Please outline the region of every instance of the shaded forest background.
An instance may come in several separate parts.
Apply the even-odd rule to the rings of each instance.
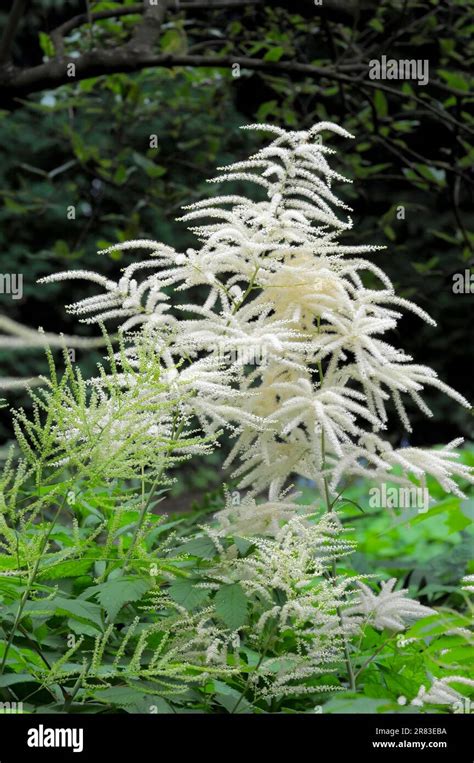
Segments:
[[[402,296],[412,298],[439,322],[436,330],[407,314],[393,340],[470,399],[472,387],[472,344],[471,315],[473,294],[453,294],[453,275],[472,269],[474,246],[472,201],[474,178],[472,67],[474,26],[470,4],[459,0],[386,1],[324,0],[321,6],[311,2],[162,2],[158,8],[147,3],[21,0],[0,13],[3,35],[0,45],[0,273],[24,274],[24,295],[20,301],[0,293],[0,313],[28,325],[56,332],[97,336],[98,328],[78,325],[63,307],[88,291],[83,282],[38,286],[35,279],[62,269],[92,269],[113,277],[135,254],[96,256],[97,249],[132,238],[157,238],[180,249],[192,245],[192,235],[176,219],[182,205],[216,192],[205,181],[219,165],[241,159],[261,145],[264,136],[238,130],[239,126],[258,121],[302,130],[321,120],[335,121],[357,136],[353,142],[336,140],[339,170],[354,181],[337,191],[354,208],[354,227],[345,242],[384,244],[388,248],[373,257],[388,273]],[[436,444],[461,434],[472,438],[472,416],[434,389],[427,396],[436,418],[417,418],[412,444]],[[369,60],[387,58],[429,60],[430,78],[426,87],[414,81],[370,80]],[[0,340],[1,376],[33,376],[46,369],[42,351],[2,349]],[[77,350],[75,359],[89,373],[100,355]],[[9,438],[9,417],[1,419],[0,438]],[[77,64],[76,78],[64,76],[68,61]],[[7,393],[9,403],[22,403],[22,393]],[[67,219],[67,207],[75,206],[76,220]],[[394,423],[394,442],[404,436]],[[158,148],[150,147],[151,135],[157,135]]]

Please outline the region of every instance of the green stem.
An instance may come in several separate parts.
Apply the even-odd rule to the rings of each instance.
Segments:
[[[259,658],[252,675],[255,675],[258,671],[266,655],[266,652],[275,632],[276,625],[274,624],[270,631],[270,632],[261,651]],[[250,681],[250,671],[249,673],[246,682],[239,698],[231,711],[231,715],[232,714],[236,713],[237,709],[241,703],[244,697],[249,685]]]
[[[356,679],[360,674],[374,659],[393,638],[389,638],[380,645],[377,649],[362,665],[355,674],[354,679]]]
[[[356,678],[350,657],[348,643],[343,630],[343,620],[341,608],[337,605],[336,610],[342,633],[343,648],[344,654],[344,659],[349,679],[350,687],[351,691],[356,691]],[[329,488],[326,475],[324,473],[326,465],[325,439],[323,429],[321,431],[321,448],[322,462],[321,467],[324,490],[324,498],[327,512],[332,513],[334,503],[330,503]],[[336,562],[334,559],[329,572],[334,584],[337,576]],[[324,380],[323,371],[321,361],[317,362],[320,380],[321,388]],[[318,321],[318,333],[319,331],[319,319]]]
[[[135,526],[131,542],[126,554],[124,561],[123,571],[124,575],[128,569],[131,557],[148,512],[149,507],[153,498],[155,490],[159,483],[162,477],[164,469],[164,464],[151,486],[147,500],[143,503],[137,523]]]
[[[239,301],[235,303],[231,314],[234,315],[240,308],[254,287],[255,281],[260,267],[257,267],[251,278],[246,290],[242,295]]]
[[[0,665],[0,675],[3,674],[9,652],[12,645],[15,634],[25,606],[30,594],[35,581],[39,566],[48,543],[49,538],[56,522],[64,506],[66,500],[67,494],[58,508],[42,541],[32,570],[28,578],[26,587],[21,599],[9,637],[7,641],[2,661]]]
[[[164,457],[163,463],[151,486],[147,499],[142,505],[137,524],[136,524],[130,545],[125,556],[123,572],[127,571],[131,557],[148,512],[149,507],[153,498],[155,490],[162,479],[166,464],[166,457]],[[173,425],[173,430],[171,436],[173,443],[168,449],[168,453],[170,453],[174,447],[174,442],[178,439],[182,432],[184,425],[184,419],[180,424],[176,430],[176,416]]]
[[[124,560],[123,573],[127,571],[133,551],[135,547],[145,520],[156,489],[162,478],[166,464],[166,457],[161,467],[152,484],[148,494],[147,500],[143,502],[139,517],[133,533],[131,542]],[[80,673],[75,684],[64,705],[65,712],[70,712],[73,702],[82,685],[84,676],[89,672],[92,662],[92,657],[86,666],[85,671]],[[175,414],[171,437],[172,443],[167,450],[171,452],[175,446],[176,441],[179,437],[184,427],[184,419],[176,429],[177,414]],[[107,617],[105,625],[106,627],[112,623],[114,619]],[[144,482],[142,480],[142,496]]]
[[[90,668],[91,662],[90,660],[89,663],[85,671],[85,673],[81,672],[78,677],[74,686],[67,698],[64,704],[64,709],[66,713],[69,713],[74,699],[82,684],[84,675],[86,675]]]
[[[342,633],[344,657],[344,659],[349,678],[350,687],[351,691],[356,691],[356,679],[358,674],[355,675],[350,657],[347,639],[345,637],[344,633]],[[338,616],[341,629],[343,629],[343,620],[341,608],[336,606],[336,612]],[[336,579],[336,564],[333,559],[331,574],[331,576],[335,582]]]

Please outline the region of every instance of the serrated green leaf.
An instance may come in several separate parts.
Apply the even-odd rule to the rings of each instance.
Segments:
[[[242,588],[238,582],[234,584],[224,585],[217,591],[214,601],[217,614],[231,630],[237,630],[246,622],[248,601],[246,596]]]
[[[200,605],[208,598],[208,590],[196,588],[196,582],[188,579],[181,579],[173,581],[168,590],[169,594],[174,601],[189,610],[191,610]]]
[[[127,603],[138,601],[152,585],[149,581],[142,579],[122,577],[117,577],[100,584],[92,587],[83,592],[82,597],[87,598],[94,596],[100,604],[106,611],[109,619],[113,621],[122,607]]]
[[[38,575],[40,579],[52,580],[62,578],[76,577],[87,574],[94,560],[92,559],[81,559],[79,560],[68,560],[46,565],[40,568]]]
[[[172,711],[168,703],[161,696],[155,696],[142,692],[129,686],[115,686],[104,689],[97,690],[92,694],[93,698],[99,702],[132,710],[135,712],[152,712],[150,708],[153,708],[153,712],[160,713],[171,713]]]
[[[96,604],[80,599],[68,599],[64,597],[58,596],[51,599],[39,599],[32,601],[28,601],[25,606],[22,614],[35,617],[66,616],[78,621],[92,624],[102,630],[102,616],[100,607]]]
[[[245,539],[238,536],[234,536],[234,542],[241,556],[245,556],[249,550],[252,546],[251,542]]]
[[[34,682],[36,681],[35,677],[30,673],[8,673],[0,676],[0,688],[6,687],[21,683]]]
[[[177,550],[178,553],[184,553],[199,557],[203,559],[211,559],[216,556],[217,552],[216,548],[212,540],[206,535],[201,537],[195,538],[180,546]]]

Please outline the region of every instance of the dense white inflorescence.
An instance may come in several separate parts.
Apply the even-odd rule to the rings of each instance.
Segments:
[[[336,495],[347,476],[362,475],[377,481],[393,480],[406,486],[432,475],[446,491],[462,495],[455,478],[473,479],[456,452],[460,439],[437,451],[413,447],[394,448],[384,436],[390,410],[398,415],[407,431],[412,431],[405,401],[432,415],[421,394],[432,385],[467,407],[469,402],[439,379],[432,369],[413,363],[411,357],[384,337],[396,328],[404,309],[414,312],[421,320],[434,323],[424,310],[397,295],[386,273],[361,255],[379,247],[342,245],[337,238],[352,227],[349,209],[333,192],[333,180],[347,180],[330,167],[327,159],[335,151],[322,143],[321,134],[327,130],[345,138],[353,137],[338,125],[322,122],[307,131],[287,131],[271,125],[251,125],[246,129],[263,129],[273,134],[273,141],[247,160],[227,166],[212,182],[248,183],[257,187],[258,200],[234,193],[203,200],[188,207],[182,220],[192,223],[199,245],[180,254],[167,245],[148,240],[130,241],[103,251],[148,249],[151,258],[128,265],[117,283],[90,271],[57,273],[43,279],[44,283],[71,278],[86,278],[104,289],[102,294],[77,301],[68,308],[86,322],[118,321],[125,335],[141,330],[153,337],[163,361],[178,383],[181,379],[196,384],[196,410],[205,427],[231,426],[237,438],[228,463],[240,458],[236,473],[242,488],[248,488],[252,497],[265,490],[274,502],[296,474],[312,480],[328,495]],[[201,304],[174,305],[168,287],[182,292],[197,285],[208,290]]]
[[[353,137],[339,126],[323,121],[307,131],[286,131],[268,124],[247,127],[272,132],[273,141],[247,160],[228,165],[212,182],[254,185],[251,197],[235,192],[206,199],[189,206],[182,220],[191,223],[198,244],[184,253],[152,240],[129,241],[102,252],[148,250],[150,258],[126,266],[117,282],[91,271],[60,272],[46,277],[43,282],[85,278],[100,287],[103,293],[74,302],[68,309],[86,323],[118,322],[122,338],[111,381],[105,372],[91,383],[93,394],[88,408],[80,385],[78,398],[61,407],[61,423],[70,441],[86,448],[85,429],[94,436],[108,426],[113,445],[105,446],[114,458],[109,477],[125,467],[134,474],[137,448],[149,454],[161,442],[167,455],[170,440],[178,457],[205,451],[216,430],[228,426],[236,439],[227,463],[238,462],[234,474],[246,495],[234,503],[230,494],[216,526],[205,530],[219,549],[224,536],[246,538],[255,550],[245,558],[229,555],[215,570],[210,587],[237,583],[251,600],[269,605],[261,612],[255,602],[253,639],[258,642],[272,617],[276,635],[292,622],[296,635],[296,649],[277,670],[271,661],[262,662],[258,678],[267,698],[307,691],[304,680],[325,672],[344,654],[351,685],[355,688],[348,641],[368,623],[378,630],[403,631],[412,621],[435,613],[396,589],[396,578],[383,583],[378,595],[357,576],[337,575],[336,562],[355,548],[345,537],[335,507],[347,478],[360,475],[374,481],[424,486],[429,474],[447,491],[463,497],[457,478],[473,481],[469,468],[459,461],[460,438],[437,450],[393,446],[385,435],[390,414],[397,414],[406,430],[412,432],[406,402],[432,415],[421,394],[432,385],[468,408],[468,401],[440,380],[432,369],[412,362],[412,358],[387,340],[406,310],[434,325],[424,309],[396,295],[387,274],[362,255],[381,247],[342,245],[337,238],[353,226],[348,207],[334,194],[333,181],[347,180],[331,168],[327,158],[336,152],[321,142],[323,131]],[[315,526],[289,491],[295,475],[317,483],[327,511]],[[229,634],[207,627],[207,609],[196,633],[206,644],[206,664],[226,662]],[[412,704],[447,702],[460,697],[448,684],[454,677],[434,682],[428,693],[423,686]],[[199,286],[202,301],[178,303],[171,295]],[[201,441],[188,424],[196,418],[208,437]],[[466,590],[472,590],[472,575],[464,580]],[[117,407],[127,415],[117,420]]]

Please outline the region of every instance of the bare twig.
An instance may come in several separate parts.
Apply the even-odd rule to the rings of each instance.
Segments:
[[[16,349],[53,347],[56,348],[67,348],[88,349],[102,347],[107,344],[107,340],[102,336],[93,338],[41,332],[23,325],[3,315],[0,315],[0,330],[6,331],[6,335],[0,335],[0,348]]]

